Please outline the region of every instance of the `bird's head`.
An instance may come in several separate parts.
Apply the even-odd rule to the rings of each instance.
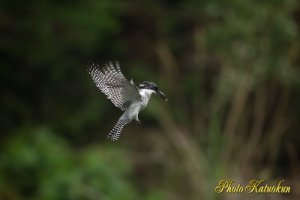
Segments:
[[[167,99],[166,95],[159,90],[158,87],[155,83],[147,81],[145,81],[140,84],[139,85],[139,89],[146,89],[152,91],[153,91],[154,94],[158,95],[163,99],[166,101],[167,101]]]

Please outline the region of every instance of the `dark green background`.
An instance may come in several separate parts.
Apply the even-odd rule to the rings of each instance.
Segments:
[[[2,0],[0,4],[0,72],[1,87],[0,110],[0,200],[25,200],[128,199],[143,199],[147,200],[166,199],[270,199],[270,195],[228,194],[215,194],[214,189],[220,180],[229,178],[246,185],[250,179],[264,179],[270,184],[276,184],[282,179],[292,187],[292,193],[283,197],[296,200],[300,195],[299,183],[300,125],[300,37],[299,33],[300,17],[300,3],[296,0],[243,1],[239,0],[206,0],[146,1],[54,0]],[[156,82],[169,99],[167,103],[154,96],[144,111],[140,114],[141,126],[133,123],[126,126],[119,141],[112,143],[105,138],[122,113],[96,88],[87,72],[88,64],[94,59],[101,65],[110,60],[119,60],[124,74],[129,79],[134,78],[136,83],[147,80]],[[283,196],[272,195],[280,200]]]

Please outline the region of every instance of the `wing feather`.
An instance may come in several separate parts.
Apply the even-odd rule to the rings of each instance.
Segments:
[[[93,64],[89,67],[88,71],[96,85],[100,90],[102,92],[107,96],[107,98],[111,100],[114,105],[124,111],[130,104],[127,102],[131,102],[135,99],[141,97],[136,87],[133,83],[128,81],[122,73],[118,62],[114,65],[111,61],[100,70],[99,65]]]

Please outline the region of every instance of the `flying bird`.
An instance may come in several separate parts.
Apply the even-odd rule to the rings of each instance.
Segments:
[[[133,81],[134,80],[128,81],[122,73],[118,62],[114,63],[108,62],[101,70],[98,65],[93,63],[88,69],[88,71],[97,87],[99,88],[101,92],[105,94],[108,99],[110,99],[113,104],[124,112],[108,135],[108,139],[112,141],[118,140],[124,126],[134,120],[140,123],[138,115],[141,110],[145,109],[152,94],[158,95],[167,102],[167,96],[161,92],[156,84],[148,81],[144,81],[136,87]]]

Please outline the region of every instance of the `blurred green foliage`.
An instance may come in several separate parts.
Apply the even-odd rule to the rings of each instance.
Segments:
[[[283,176],[291,185],[299,185],[299,155],[300,83],[299,79],[300,51],[299,37],[300,9],[299,1],[293,0],[244,1],[236,0],[186,0],[143,1],[97,0],[29,1],[1,0],[0,5],[0,86],[1,90],[0,107],[1,134],[0,149],[0,199],[14,200],[21,199],[195,199],[231,199],[235,197],[216,194],[212,191],[217,182],[224,177],[246,182],[251,179],[275,180]],[[146,80],[157,82],[161,89],[169,98],[168,104],[153,97],[146,110],[141,113],[142,126],[127,125],[118,143],[107,144],[106,135],[121,114],[95,87],[86,70],[89,62],[94,59],[101,64],[109,60],[119,60],[125,75],[128,79],[134,78],[136,83]],[[300,194],[300,190],[294,186],[292,198]],[[245,199],[257,199],[257,196],[246,196]],[[269,196],[260,196],[262,200]]]
[[[101,147],[93,146],[83,149],[73,149],[63,140],[44,128],[34,130],[24,130],[17,134],[17,136],[9,139],[1,148],[1,166],[0,170],[1,184],[0,195],[2,199],[79,199],[137,199],[137,192],[127,178],[130,172],[130,166],[129,159],[121,148]]]

